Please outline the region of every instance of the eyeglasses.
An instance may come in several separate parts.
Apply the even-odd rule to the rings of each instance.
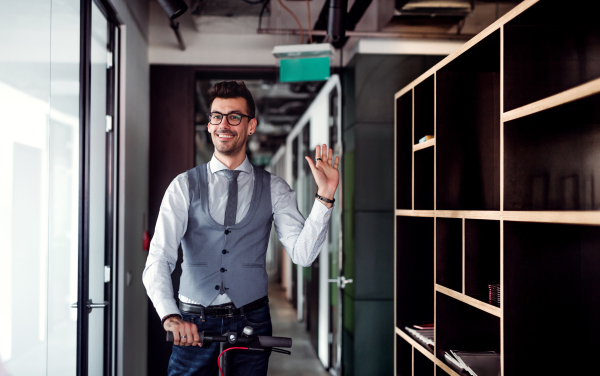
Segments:
[[[219,125],[222,121],[224,117],[227,117],[227,120],[230,125],[239,125],[244,117],[251,119],[253,118],[250,116],[238,113],[233,113],[223,114],[219,112],[213,112],[208,114],[210,120],[210,124],[215,125]]]

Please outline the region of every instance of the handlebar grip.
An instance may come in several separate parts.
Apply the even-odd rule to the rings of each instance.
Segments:
[[[292,346],[292,338],[282,337],[260,336],[258,336],[258,340],[262,347],[276,347],[291,348]]]
[[[174,336],[172,332],[168,331],[166,333],[166,341],[169,342],[174,342]],[[199,332],[199,343],[203,343],[204,341],[204,332]]]

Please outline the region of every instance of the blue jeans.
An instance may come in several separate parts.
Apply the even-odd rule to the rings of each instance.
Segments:
[[[208,317],[203,323],[198,315],[181,311],[184,320],[196,324],[199,332],[203,331],[208,334],[221,335],[228,331],[236,332],[241,335],[244,327],[251,326],[254,330],[254,335],[272,336],[272,327],[268,301],[263,307],[242,316],[238,315],[230,318],[218,318]],[[219,375],[217,360],[220,353],[220,343],[213,342],[209,348],[178,346],[174,346],[169,363],[168,376],[214,376]],[[228,351],[230,370],[230,376],[266,376],[269,362],[270,351],[261,352],[235,349]]]

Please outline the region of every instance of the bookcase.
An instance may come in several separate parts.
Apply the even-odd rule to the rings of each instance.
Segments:
[[[502,376],[600,374],[600,365],[595,358],[600,352],[600,25],[592,2],[576,1],[571,5],[551,0],[526,0],[395,95],[395,375],[463,375],[448,365],[444,353],[451,350],[499,352]],[[405,327],[434,323],[433,346],[425,346],[408,333]],[[500,285],[500,302],[490,301],[490,285]],[[435,137],[420,144],[419,140],[428,134]]]

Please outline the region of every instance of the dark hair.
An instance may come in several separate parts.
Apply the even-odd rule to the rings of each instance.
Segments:
[[[212,106],[213,101],[217,98],[244,98],[246,101],[248,113],[247,115],[254,119],[255,115],[255,102],[250,92],[243,81],[224,81],[217,83],[207,91],[210,97],[210,105]]]

